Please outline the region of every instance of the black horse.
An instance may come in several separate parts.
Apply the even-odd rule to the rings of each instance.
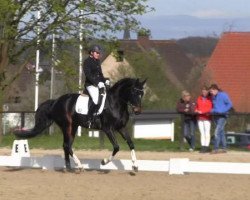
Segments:
[[[131,151],[132,163],[133,170],[138,170],[138,166],[136,162],[136,158],[134,149],[134,145],[128,132],[126,129],[126,125],[129,119],[129,114],[128,107],[131,106],[134,113],[138,115],[141,111],[141,100],[144,93],[143,88],[146,80],[140,82],[139,79],[124,78],[113,85],[107,92],[107,96],[104,110],[100,115],[95,117],[92,128],[104,131],[113,146],[113,151],[111,156],[107,159],[103,159],[101,163],[104,165],[111,161],[119,150],[119,146],[116,139],[115,131],[118,131],[127,143]],[[15,132],[15,135],[20,138],[31,138],[41,133],[54,122],[60,127],[63,133],[63,146],[65,157],[66,170],[71,170],[69,154],[72,157],[78,169],[83,170],[83,166],[75,154],[73,153],[72,146],[78,126],[88,128],[88,119],[86,115],[78,114],[75,110],[76,101],[80,94],[73,93],[75,94],[66,94],[54,100],[48,100],[41,104],[38,108],[35,115],[35,125],[33,129],[27,130],[19,130]]]

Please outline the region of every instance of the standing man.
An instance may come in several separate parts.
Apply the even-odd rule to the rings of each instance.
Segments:
[[[215,139],[214,144],[214,150],[211,152],[214,154],[221,152],[222,153],[226,153],[227,152],[226,147],[227,147],[226,142],[226,140],[224,128],[226,124],[229,110],[232,108],[232,103],[227,93],[224,92],[219,89],[218,85],[214,84],[213,83],[210,87],[210,93],[212,97],[213,108],[211,112],[213,115],[214,121],[216,126],[214,134]],[[219,150],[219,146],[221,142],[222,148],[220,152]]]
[[[93,102],[93,103],[89,109],[88,114],[88,124],[90,129],[91,125],[91,124],[95,115],[100,107],[102,102],[102,98],[103,98],[106,92],[106,88],[104,84],[109,85],[109,80],[106,80],[103,75],[100,62],[101,53],[101,49],[99,45],[93,45],[89,50],[89,54],[88,58],[84,61],[84,68],[83,68],[85,76],[85,87],[91,98]]]

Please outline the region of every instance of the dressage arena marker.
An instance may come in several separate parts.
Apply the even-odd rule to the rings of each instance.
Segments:
[[[11,156],[16,157],[14,156],[21,157],[30,157],[30,152],[28,142],[27,140],[14,140],[12,147],[12,151]]]
[[[250,174],[250,163],[242,163],[220,162],[205,162],[191,161],[187,158],[172,158],[168,161],[160,160],[138,160],[139,171],[163,172],[167,172],[172,175],[179,175],[187,173],[210,173],[233,174]],[[28,144],[28,140],[15,140],[13,144],[11,156],[0,156],[0,166],[12,167],[29,168],[35,168],[47,170],[52,170],[65,168],[64,160],[65,159],[58,155],[46,155],[42,157],[30,157],[30,153]],[[132,171],[132,160],[115,160],[103,166],[100,159],[82,159],[80,160],[83,165],[85,169],[94,170],[121,170]],[[75,167],[74,163],[72,158],[71,163],[73,168]]]

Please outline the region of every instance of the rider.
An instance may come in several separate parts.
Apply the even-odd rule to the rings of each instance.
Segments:
[[[101,47],[98,45],[93,45],[89,50],[89,55],[84,62],[84,66],[83,68],[85,76],[85,87],[89,94],[92,99],[93,103],[90,107],[89,109],[88,116],[88,123],[89,127],[90,127],[93,120],[94,116],[100,107],[102,102],[100,96],[100,94],[104,95],[106,90],[106,86],[109,86],[110,83],[109,80],[104,78],[101,67],[100,61]]]

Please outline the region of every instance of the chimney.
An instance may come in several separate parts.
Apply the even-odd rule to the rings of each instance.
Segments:
[[[145,41],[149,41],[151,33],[152,32],[148,29],[144,29],[144,28],[140,30],[139,30],[137,34],[137,40],[139,41],[143,41],[141,42]]]

